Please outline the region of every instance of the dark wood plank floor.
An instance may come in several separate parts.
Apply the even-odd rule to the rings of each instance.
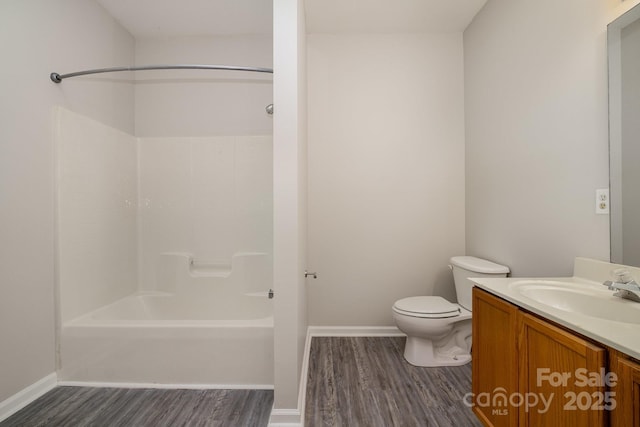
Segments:
[[[178,390],[57,387],[7,419],[0,423],[1,427],[17,426],[24,427],[49,426],[71,427],[90,426],[118,427],[203,426],[267,426],[273,402],[273,390]]]
[[[471,390],[471,363],[461,367],[421,368],[410,365],[403,359],[404,337],[314,337],[311,344],[305,415],[305,427],[332,426],[403,427],[416,426],[482,426],[469,407],[464,405],[463,396]]]
[[[404,338],[392,337],[321,337],[312,339],[306,405],[305,426],[355,427],[359,426],[376,427],[477,426],[481,425],[463,401],[463,395],[471,390],[471,366],[434,368],[420,368],[412,366],[403,360]],[[135,427],[158,426],[267,426],[273,400],[273,392],[266,390],[177,390],[58,387],[1,423],[0,427],[73,426]]]

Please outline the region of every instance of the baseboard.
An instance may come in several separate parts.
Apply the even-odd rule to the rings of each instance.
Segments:
[[[312,336],[310,328],[308,326],[305,342],[305,346],[304,348],[301,375],[298,398],[299,417],[301,425],[304,425],[306,402],[306,393],[308,377],[308,370],[309,366],[310,352]]]
[[[57,386],[64,386],[106,388],[119,388],[142,389],[191,389],[195,390],[218,389],[260,390],[273,390],[273,385],[258,385],[250,384],[246,385],[228,384],[170,384],[148,383],[135,383],[113,382],[96,382],[74,381],[58,381]]]
[[[306,336],[301,369],[301,376],[298,395],[298,409],[272,409],[268,426],[271,427],[303,427],[304,423],[304,415],[306,400],[306,390],[308,374],[309,358],[311,339],[309,328],[308,327]]]
[[[300,410],[296,409],[272,409],[270,417],[268,427],[301,427],[304,425],[302,415]]]
[[[57,377],[56,373],[52,373],[33,384],[27,387],[10,397],[0,403],[0,422],[6,419],[57,386]]]
[[[75,381],[58,381],[56,373],[52,373],[8,398],[0,403],[0,422],[6,419],[57,386],[76,386],[114,388],[144,388],[169,389],[273,389],[273,385],[239,385],[217,384],[172,384],[138,383],[79,382]],[[304,413],[306,401],[306,391],[311,340],[314,336],[318,337],[323,336],[406,336],[395,327],[356,327],[313,326],[308,327],[304,350],[299,393],[298,409],[273,409],[270,418],[269,427],[294,427],[303,425]]]
[[[347,336],[360,337],[383,336],[407,336],[394,326],[372,326],[374,327],[366,326],[310,326],[308,329],[310,336]]]

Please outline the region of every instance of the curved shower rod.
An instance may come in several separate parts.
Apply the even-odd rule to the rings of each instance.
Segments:
[[[216,70],[245,71],[249,72],[268,73],[273,74],[273,69],[267,68],[253,67],[237,66],[215,65],[182,64],[180,65],[157,65],[135,66],[118,67],[95,69],[87,70],[64,74],[61,74],[54,72],[50,74],[50,79],[55,83],[61,83],[63,79],[84,75],[114,72],[131,71],[156,70],[177,69],[193,69]]]

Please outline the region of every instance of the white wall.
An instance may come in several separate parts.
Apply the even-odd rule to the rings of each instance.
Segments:
[[[265,107],[273,102],[273,79],[271,74],[264,74],[234,71],[198,71],[170,70],[164,71],[140,72],[136,73],[136,135],[140,137],[160,136],[165,137],[215,136],[220,135],[260,135],[271,134],[273,118],[265,113]],[[136,65],[161,64],[203,64],[272,67],[272,38],[268,36],[219,36],[215,37],[178,37],[158,39],[143,39],[136,42]]]
[[[608,187],[606,24],[618,1],[572,0],[564,1],[490,0],[464,33],[466,145],[466,254],[484,257],[510,266],[514,276],[551,276],[572,274],[573,257],[582,256],[605,260],[609,259],[609,216],[595,214],[595,189]]]
[[[307,290],[308,280],[301,275],[308,270],[308,94],[306,24],[306,14],[304,0],[298,0],[297,7],[297,103],[298,177],[298,191],[297,195],[298,223],[298,278],[296,285],[297,300],[296,304],[297,310],[297,334],[296,338],[297,350],[295,356],[298,363],[298,379],[299,385],[298,404],[303,418],[305,409],[301,407],[306,383],[301,375],[304,364],[303,360],[309,323],[308,318],[308,294]]]
[[[58,273],[60,312],[61,321],[65,322],[137,291],[138,287],[138,267],[137,250],[138,246],[137,217],[138,207],[137,140],[131,135],[62,108],[56,108],[56,129],[57,173]]]
[[[607,23],[611,22],[623,15],[630,10],[636,6],[640,4],[640,0],[607,0],[606,5],[607,3],[608,12]]]
[[[274,0],[274,103],[275,107],[273,135],[274,231],[274,289],[276,293],[274,301],[274,407],[270,421],[274,423],[301,423],[299,386],[301,379],[302,355],[305,335],[307,330],[306,295],[304,272],[306,265],[306,187],[305,183],[306,167],[306,133],[305,26],[303,0]]]
[[[336,35],[315,34],[308,36],[309,176],[309,267],[318,273],[318,279],[309,281],[309,318],[312,325],[393,325],[391,307],[397,299],[409,296],[437,294],[456,301],[452,278],[447,265],[451,256],[464,254],[464,142],[462,37],[460,33],[444,34]]]
[[[0,2],[0,50],[3,60],[0,84],[1,97],[0,156],[0,286],[2,293],[0,300],[0,402],[55,370],[54,258],[53,157],[52,108],[56,104],[97,119],[119,129],[133,132],[133,90],[131,84],[112,78],[75,78],[57,85],[48,80],[49,73],[56,71],[62,73],[88,68],[104,67],[133,62],[133,38],[95,3],[82,0],[34,0],[28,1],[8,0]]]

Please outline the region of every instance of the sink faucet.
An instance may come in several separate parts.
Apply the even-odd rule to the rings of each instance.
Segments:
[[[618,291],[613,295],[615,296],[631,300],[636,302],[640,302],[640,284],[637,283],[627,270],[623,269],[617,269],[612,272],[615,278],[614,281],[606,281],[602,284],[608,287],[608,289]]]

